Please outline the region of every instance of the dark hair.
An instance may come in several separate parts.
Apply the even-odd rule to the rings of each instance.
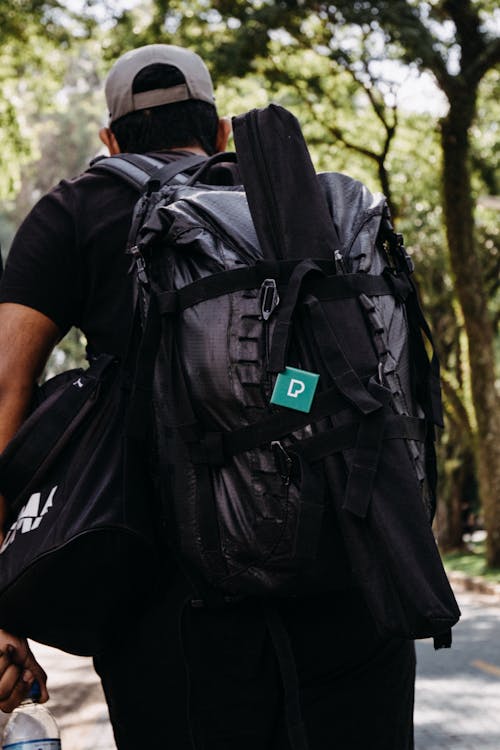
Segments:
[[[200,146],[209,156],[215,152],[218,123],[218,115],[215,107],[207,102],[196,100],[188,100],[142,110],[130,113],[111,123],[110,127],[115,136],[122,152],[141,153],[191,146]],[[184,76],[175,66],[157,63],[148,66],[137,74],[131,87],[134,94],[161,88],[169,88],[185,82]]]

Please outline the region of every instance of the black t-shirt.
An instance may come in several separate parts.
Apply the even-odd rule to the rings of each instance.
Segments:
[[[54,321],[63,335],[73,326],[79,327],[87,337],[90,351],[95,354],[105,352],[122,358],[126,353],[133,311],[132,296],[131,258],[125,252],[133,208],[140,194],[118,176],[88,172],[71,180],[64,180],[38,202],[25,219],[14,238],[0,286],[0,302],[18,303],[36,309]],[[180,151],[151,155],[168,162],[187,155]]]

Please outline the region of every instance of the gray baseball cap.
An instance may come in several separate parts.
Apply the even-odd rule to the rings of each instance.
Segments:
[[[105,94],[109,112],[110,123],[132,112],[171,103],[193,99],[215,104],[212,81],[207,68],[200,56],[189,50],[174,45],[154,44],[141,47],[127,52],[114,63],[107,77],[105,85]],[[132,90],[135,76],[147,66],[158,63],[174,66],[184,75],[185,83],[166,88],[156,89],[134,94]]]

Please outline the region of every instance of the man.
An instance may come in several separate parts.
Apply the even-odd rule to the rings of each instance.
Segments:
[[[290,748],[284,705],[291,695],[260,605],[250,600],[219,610],[182,608],[190,587],[178,571],[161,599],[138,613],[122,629],[95,665],[101,677],[119,750],[136,750],[147,745],[178,750],[286,750]],[[34,384],[52,348],[73,324],[86,334],[90,355],[102,352],[125,356],[132,315],[131,284],[124,250],[136,193],[129,185],[108,174],[87,173],[73,180],[62,182],[36,205],[15,237],[0,290],[0,451],[24,419]],[[299,682],[301,706],[310,750],[364,750],[368,746],[382,750],[407,750],[412,747],[414,652],[410,643],[379,638],[366,608],[346,574],[344,584],[335,594],[279,603],[280,614],[292,646]],[[105,83],[111,125],[99,132],[111,155],[123,152],[149,153],[167,162],[190,153],[209,154],[225,150],[230,124],[217,116],[210,77],[200,58],[187,50],[165,45],[152,45],[128,53],[116,62]],[[46,699],[45,676],[22,640],[0,632],[0,709],[12,710],[35,677],[41,681]]]

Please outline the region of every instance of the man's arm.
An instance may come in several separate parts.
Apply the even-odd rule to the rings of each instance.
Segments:
[[[52,320],[34,309],[13,303],[1,303],[0,308],[0,453],[4,449],[26,417],[36,381],[41,373],[49,355],[60,336],[58,328]],[[16,637],[0,629],[0,709],[8,712],[13,710],[26,696],[33,681],[37,679],[40,685],[42,702],[48,699],[45,673],[33,656],[25,639]],[[6,500],[0,496],[0,545],[5,531],[4,526],[7,513]]]
[[[2,452],[22,423],[27,413],[36,381],[41,373],[49,355],[60,336],[58,328],[54,322],[38,311],[22,305],[11,303],[1,303],[0,308],[0,452]],[[0,498],[0,543],[3,538],[6,513],[5,499]]]
[[[50,353],[60,337],[59,330],[55,323],[46,316],[34,309],[14,303],[1,303],[0,308],[0,453],[4,449],[26,417],[36,381],[42,372]]]

